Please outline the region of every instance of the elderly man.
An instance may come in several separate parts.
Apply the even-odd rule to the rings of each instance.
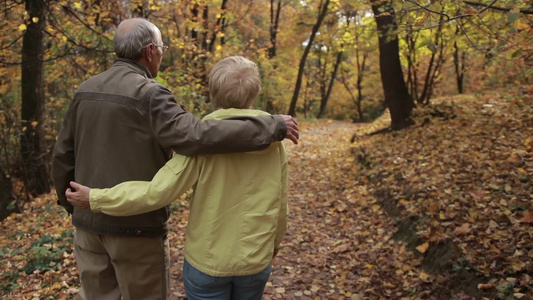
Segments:
[[[283,115],[233,118],[229,119],[200,121],[178,105],[170,91],[153,79],[157,74],[165,48],[158,28],[147,20],[135,18],[123,21],[118,27],[113,45],[118,58],[110,69],[83,82],[75,94],[56,142],[53,157],[53,177],[60,204],[73,214],[72,219],[75,228],[75,252],[82,286],[78,299],[169,299],[169,253],[167,236],[167,221],[170,215],[169,206],[150,212],[127,217],[115,217],[100,213],[94,213],[89,209],[73,208],[66,199],[64,193],[72,180],[96,188],[111,187],[121,182],[135,180],[150,180],[171,156],[172,151],[185,155],[237,152],[264,149],[273,142],[288,138],[297,144],[298,134],[297,122],[289,116]]]

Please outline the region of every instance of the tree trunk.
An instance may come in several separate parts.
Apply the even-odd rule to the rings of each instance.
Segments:
[[[430,49],[431,53],[432,52],[426,75],[422,92],[419,98],[418,97],[419,102],[417,103],[429,104],[433,91],[436,79],[444,62],[444,41],[442,38],[442,31],[444,20],[444,6],[440,16],[439,25],[435,34],[435,40]]]
[[[326,16],[329,3],[330,0],[325,0],[325,3],[319,7],[319,13],[317,21],[313,27],[312,32],[307,45],[300,61],[296,83],[295,88],[288,113],[290,115],[295,116],[295,110],[300,88],[301,88],[302,80],[303,73],[307,57],[309,53],[317,33],[320,27],[322,22]]]
[[[207,5],[203,6],[202,23],[203,31],[201,44],[201,48],[204,52],[208,49],[208,45],[207,44],[209,28],[208,29],[209,21],[209,7],[210,6]]]
[[[334,69],[331,76],[326,94],[324,96],[321,100],[319,112],[317,116],[317,118],[321,118],[323,115],[326,109],[327,103],[329,99],[332,90],[333,84],[337,75],[339,65],[340,65],[342,58],[342,56],[343,52],[341,51],[339,52],[338,52],[334,67]]]
[[[276,41],[278,28],[279,24],[279,20],[281,9],[281,0],[277,0],[277,4],[275,12],[274,9],[274,5],[275,0],[270,0],[270,44],[268,48],[268,58],[272,58],[276,56]]]
[[[385,103],[389,109],[391,116],[391,129],[398,130],[414,124],[414,121],[410,118],[412,110],[415,105],[409,93],[404,79],[399,56],[399,45],[397,33],[397,26],[395,18],[395,12],[391,0],[372,0],[370,1],[377,25],[379,40],[379,47],[380,53],[379,57],[381,78],[385,96]]]
[[[418,75],[417,68],[418,70],[417,47],[416,42],[418,39],[418,32],[416,32],[411,29],[408,29],[404,39],[407,46],[406,56],[407,62],[407,82],[408,90],[410,94],[414,101],[418,103]]]
[[[44,120],[45,108],[44,106],[45,100],[43,80],[43,57],[44,53],[43,44],[43,30],[45,26],[45,0],[26,0],[26,10],[30,16],[30,20],[37,20],[36,23],[32,21],[28,26],[23,36],[21,74],[21,85],[22,93],[21,115],[23,132],[20,139],[24,181],[26,189],[28,193],[34,196],[41,194],[50,192],[49,172],[47,166],[47,150],[45,145],[43,124]]]
[[[463,52],[460,56],[460,50],[457,42],[455,39],[454,44],[454,55],[453,53],[455,71],[456,75],[456,79],[458,92],[459,94],[463,94],[464,92],[464,84],[465,56],[465,52]],[[458,25],[457,24],[456,31],[456,36],[459,34],[460,30]]]
[[[367,55],[368,54],[363,54],[362,61],[361,63],[360,61],[359,54],[359,50],[356,49],[358,74],[357,75],[357,88],[358,92],[357,101],[357,107],[359,118],[361,122],[365,119],[364,118],[362,110],[362,102],[363,98],[362,89],[363,71],[364,72]]]
[[[221,6],[220,8],[221,12],[217,18],[216,24],[214,27],[208,46],[208,52],[213,53],[215,48],[216,40],[217,36],[219,33],[223,33],[223,34],[220,39],[220,42],[221,46],[225,44],[225,36],[224,38],[226,23],[226,18],[225,18],[227,3],[228,0],[222,0]]]
[[[12,192],[12,185],[11,178],[7,176],[0,164],[0,221],[4,220],[8,216],[13,212],[20,212],[17,205],[12,205],[14,198]]]

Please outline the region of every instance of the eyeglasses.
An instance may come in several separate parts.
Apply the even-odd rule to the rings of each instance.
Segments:
[[[153,43],[150,43],[156,47],[161,47],[161,52],[164,53],[169,49],[169,46],[163,45],[157,45]],[[143,47],[143,49],[147,48],[149,45],[145,45],[147,46]]]
[[[160,45],[152,44],[156,47],[161,47],[162,54],[163,53],[164,53],[168,50],[169,46],[164,45]]]

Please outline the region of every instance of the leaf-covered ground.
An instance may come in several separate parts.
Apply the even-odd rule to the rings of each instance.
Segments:
[[[476,97],[465,96],[435,100],[433,105],[415,110],[416,125],[403,131],[368,136],[370,132],[383,128],[389,123],[386,115],[370,125],[331,121],[300,122],[301,134],[299,146],[287,143],[290,163],[290,227],[284,242],[284,247],[275,261],[273,274],[265,292],[266,299],[531,299],[533,292],[533,185],[533,107],[531,97],[515,97],[494,94]],[[55,197],[51,194],[37,198],[26,206],[23,214],[13,215],[0,223],[0,283],[1,299],[71,299],[79,287],[74,255],[71,250],[71,222],[55,204]],[[184,298],[181,273],[184,235],[188,213],[184,197],[175,203],[170,236],[172,260],[173,299]]]

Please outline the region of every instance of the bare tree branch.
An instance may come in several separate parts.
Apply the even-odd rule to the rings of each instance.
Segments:
[[[469,5],[476,6],[481,6],[486,7],[479,12],[481,12],[485,11],[485,10],[490,8],[491,9],[501,11],[511,11],[512,9],[513,8],[508,8],[495,6],[493,5],[496,1],[497,0],[493,0],[492,3],[488,4],[488,5],[483,3],[468,1],[462,1],[465,3]],[[530,10],[520,9],[520,13],[527,14],[533,14],[533,11]]]
[[[72,9],[67,6],[62,6],[63,10],[69,14],[70,14],[75,17],[78,21],[91,31],[103,37],[108,40],[109,40],[109,38],[101,33],[95,30],[88,24],[83,21]]]
[[[435,14],[444,16],[447,20],[445,21],[449,21],[451,19],[447,14],[440,12],[429,9],[427,6],[423,6],[417,2],[413,0],[407,0],[407,2],[409,2],[419,7],[428,12]]]
[[[3,50],[9,48],[13,45],[20,39],[24,36],[23,35],[22,33],[19,37],[14,40],[9,44],[4,47],[1,47],[0,50]]]

